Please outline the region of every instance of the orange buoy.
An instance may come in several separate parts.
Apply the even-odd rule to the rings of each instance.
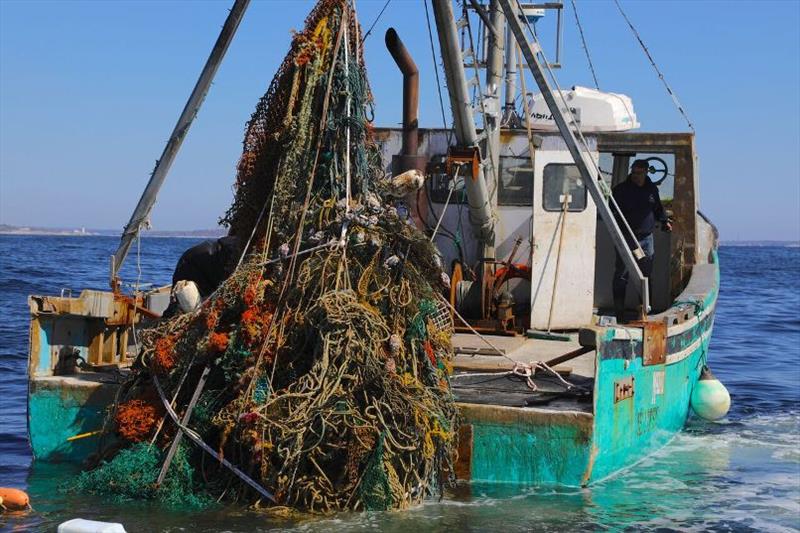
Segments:
[[[0,487],[0,500],[4,509],[9,510],[25,510],[29,508],[30,502],[29,496],[24,491],[17,489]]]

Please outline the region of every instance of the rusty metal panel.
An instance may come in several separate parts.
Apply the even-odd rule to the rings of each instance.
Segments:
[[[478,147],[468,147],[464,148],[451,146],[448,151],[446,163],[446,172],[451,176],[455,175],[456,170],[455,167],[456,164],[466,164],[469,170],[472,181],[477,180],[480,174],[480,151]],[[465,175],[462,171],[461,176]]]
[[[632,375],[624,378],[614,381],[614,402],[615,404],[623,400],[634,397],[634,391],[635,379]]]
[[[648,321],[643,324],[643,366],[660,364],[664,364],[666,359],[666,352],[667,326],[666,321]]]

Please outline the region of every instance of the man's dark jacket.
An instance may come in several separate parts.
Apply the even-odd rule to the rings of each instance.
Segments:
[[[658,188],[647,176],[642,187],[635,184],[630,177],[613,188],[613,196],[625,217],[628,223],[638,239],[646,237],[654,231],[656,220],[662,223],[667,222],[667,217],[659,196]]]
[[[228,278],[235,268],[241,253],[238,238],[227,236],[219,239],[204,241],[184,252],[178,262],[173,277],[173,286],[180,280],[186,280],[195,282],[202,298],[206,297],[216,290],[223,281]]]

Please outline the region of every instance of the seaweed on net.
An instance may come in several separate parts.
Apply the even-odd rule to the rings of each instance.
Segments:
[[[186,413],[204,367],[210,373],[187,425],[209,445],[275,496],[278,504],[315,512],[402,508],[419,502],[446,482],[455,447],[457,418],[448,378],[453,323],[441,301],[441,265],[431,242],[406,220],[401,219],[382,192],[383,169],[367,115],[372,101],[362,56],[361,35],[351,0],[321,0],[308,16],[304,31],[294,34],[291,49],[248,124],[237,174],[235,200],[222,221],[250,246],[237,269],[196,312],[162,321],[142,334],[141,366],[131,376],[130,397],[152,394],[155,375],[180,417]],[[123,464],[138,456],[148,473],[174,438],[177,430],[168,420],[146,435],[156,446],[134,445],[85,476],[92,491],[108,487],[127,496],[163,498],[163,491],[141,493],[136,487],[126,487]],[[260,495],[212,459],[204,460],[200,452],[169,468],[184,473],[181,487],[218,488],[231,500],[258,502]],[[120,436],[128,428],[115,427]]]

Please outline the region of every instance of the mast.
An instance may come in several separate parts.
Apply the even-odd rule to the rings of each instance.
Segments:
[[[515,123],[509,123],[510,120],[516,122],[515,102],[516,90],[516,71],[517,65],[516,44],[513,35],[509,29],[506,33],[505,54],[506,58],[505,73],[505,95],[502,120],[505,125],[514,127]],[[517,7],[513,4],[512,7]]]
[[[432,0],[433,8],[448,90],[454,122],[455,136],[459,146],[477,148],[479,144],[469,96],[466,77],[458,39],[457,29],[450,0]],[[483,246],[493,246],[494,232],[491,204],[484,176],[483,166],[481,165],[475,178],[468,177],[464,178],[469,206],[470,221],[477,238]]]
[[[227,18],[192,92],[152,173],[149,181],[142,194],[136,207],[123,231],[120,244],[111,259],[111,287],[116,290],[118,286],[118,274],[133,242],[147,221],[160,189],[189,129],[205,98],[215,75],[251,0],[236,0]]]
[[[508,20],[508,26],[517,42],[536,82],[579,171],[596,205],[602,220],[608,229],[617,251],[622,258],[627,268],[639,282],[642,299],[642,315],[649,313],[649,293],[648,280],[642,273],[628,245],[599,185],[600,175],[589,169],[596,169],[595,163],[586,151],[582,151],[575,136],[550,87],[540,63],[536,56],[537,51],[528,40],[525,35],[519,19],[514,16],[514,5],[518,0],[498,0]]]
[[[484,98],[484,127],[487,133],[487,154],[490,165],[489,175],[494,185],[490,201],[493,207],[497,207],[497,199],[499,184],[500,128],[501,121],[500,106],[500,86],[503,78],[505,21],[503,13],[496,0],[491,0],[489,7],[492,27],[488,34],[488,47],[486,69],[486,86]],[[492,248],[491,253],[484,254],[488,257],[495,255]]]

